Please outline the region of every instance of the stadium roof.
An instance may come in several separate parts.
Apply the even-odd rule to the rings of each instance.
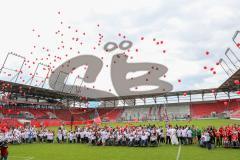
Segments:
[[[237,85],[233,82],[236,80],[240,80],[240,69],[238,70],[230,77],[218,88],[221,89],[225,89],[223,88],[235,91],[239,89],[239,85]]]
[[[74,95],[69,93],[65,93],[48,89],[31,86],[22,84],[20,84],[12,82],[5,81],[1,81],[1,87],[4,87],[4,90],[2,90],[6,92],[10,92],[14,95],[21,95],[21,93],[19,91],[21,86],[21,89],[22,93],[25,93],[27,97],[39,98],[50,99],[80,99],[80,96]],[[5,87],[9,85],[11,87]]]
[[[81,96],[69,93],[66,93],[43,88],[35,87],[27,85],[24,85],[12,82],[5,81],[1,81],[1,87],[5,87],[4,91],[7,92],[11,92],[13,96],[14,95],[17,96],[21,96],[21,92],[20,94],[19,89],[20,87],[23,94],[24,91],[26,95],[26,97],[40,98],[47,99],[68,99],[72,100],[81,101]],[[137,95],[131,96],[127,96],[109,97],[105,97],[97,99],[87,99],[90,101],[111,101],[118,100],[144,98],[164,97],[175,96],[182,96],[185,92],[187,95],[202,94],[206,94],[216,92],[228,92],[235,91],[236,89],[235,85],[230,85],[226,86],[225,83],[229,84],[233,84],[231,83],[226,83],[230,81],[232,82],[235,78],[233,79],[240,71],[238,71],[234,77],[234,75],[227,80],[221,87],[217,88],[204,89],[196,90],[179,91],[166,93],[154,94]],[[10,85],[12,87],[6,87]]]

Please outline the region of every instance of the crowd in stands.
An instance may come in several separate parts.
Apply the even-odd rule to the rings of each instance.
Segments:
[[[86,143],[99,146],[133,146],[137,147],[140,146],[144,147],[149,146],[158,146],[162,144],[183,145],[199,144],[201,146],[210,149],[215,146],[218,147],[240,147],[240,125],[225,126],[218,129],[212,126],[210,126],[204,129],[200,129],[194,126],[172,126],[164,127],[152,125],[142,126],[134,126],[116,127],[114,128],[109,126],[101,127],[97,125],[92,125],[90,126],[80,127],[76,127],[74,131],[70,130],[69,131],[63,126],[59,127],[56,133],[53,131],[46,128],[42,128],[38,129],[34,127],[25,127],[13,128],[5,132],[0,132],[0,137],[1,141],[6,141],[13,144],[30,143],[38,142],[39,143]]]

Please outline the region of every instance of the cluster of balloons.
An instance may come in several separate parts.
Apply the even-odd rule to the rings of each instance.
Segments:
[[[213,75],[217,74],[217,73],[214,67],[210,67],[204,66],[203,69],[207,71],[209,68],[210,73],[211,71]],[[205,53],[206,56],[209,56],[210,54],[209,50],[208,52],[207,50]],[[220,62],[218,61],[214,64],[216,64],[216,66],[220,65]]]

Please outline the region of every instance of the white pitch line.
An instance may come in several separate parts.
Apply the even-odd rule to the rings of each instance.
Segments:
[[[17,158],[15,159],[28,160],[33,160],[34,158],[35,157],[22,156],[8,156],[14,158],[14,159]]]
[[[177,155],[176,160],[179,160],[181,149],[181,143],[179,146]]]

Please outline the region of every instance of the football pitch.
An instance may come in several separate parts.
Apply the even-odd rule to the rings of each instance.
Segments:
[[[87,144],[56,144],[58,143],[50,144],[40,144],[36,143],[36,144],[9,145],[9,160],[204,160],[202,159],[211,160],[240,160],[240,150],[238,149],[215,148],[211,150],[207,150],[206,148],[202,148],[197,145],[183,145],[179,146],[165,145],[161,145],[158,147],[132,147],[110,146],[94,146]],[[234,124],[240,124],[240,121],[232,120],[195,120],[190,122],[184,121],[175,121],[170,123],[173,125],[177,124],[180,125],[194,125],[200,128],[204,128],[209,125],[213,125],[216,127]],[[161,125],[164,126],[164,122],[135,122],[127,125],[142,125],[150,123],[151,124]],[[109,123],[102,125],[106,125],[119,126],[125,125],[128,123]]]

